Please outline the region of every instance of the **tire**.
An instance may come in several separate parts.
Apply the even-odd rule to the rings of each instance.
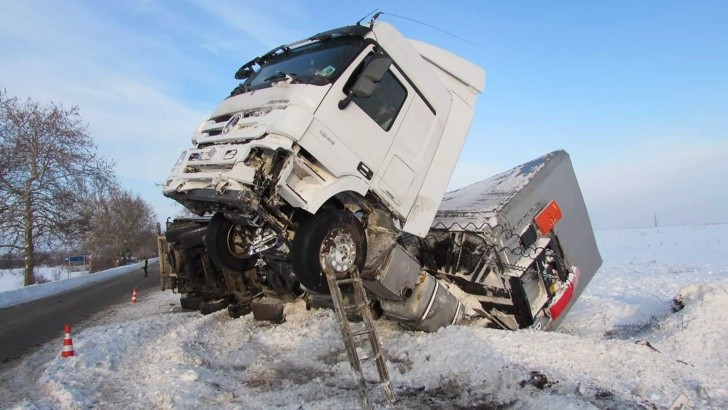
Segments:
[[[182,233],[179,238],[183,249],[190,249],[204,246],[203,238],[206,232],[206,227],[199,227],[192,230]]]
[[[167,242],[171,244],[180,242],[180,236],[184,233],[192,230],[201,226],[197,224],[182,224],[184,225],[170,227],[165,233],[165,238]]]
[[[231,302],[226,298],[222,299],[213,300],[207,301],[203,301],[199,306],[201,314],[207,315],[218,311],[226,308]]]
[[[367,246],[364,228],[354,215],[345,210],[339,210],[325,209],[306,220],[300,225],[292,243],[292,262],[295,275],[303,286],[312,291],[322,293],[329,293],[328,284],[325,276],[322,272],[320,255],[324,252],[330,257],[326,263],[331,263],[336,273],[343,273],[351,267],[352,263],[359,269],[363,268],[366,256]],[[325,245],[328,249],[323,249]]]
[[[231,304],[227,307],[228,313],[230,317],[235,319],[248,314],[252,312],[251,307],[249,303],[247,304]]]
[[[242,255],[233,250],[233,232],[236,226],[219,212],[211,220],[206,229],[205,242],[206,249],[210,258],[215,265],[237,271],[247,271],[254,267],[257,261],[257,256]]]
[[[189,310],[198,310],[202,301],[203,301],[203,297],[199,295],[191,295],[187,294],[179,298],[182,309]]]

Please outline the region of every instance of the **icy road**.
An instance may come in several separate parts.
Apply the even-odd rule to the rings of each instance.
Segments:
[[[600,231],[596,234],[605,263],[558,332],[485,330],[478,324],[448,327],[432,334],[403,331],[390,321],[377,321],[400,408],[487,407],[520,408],[668,408],[681,394],[689,400],[689,408],[728,408],[728,351],[725,347],[728,331],[723,319],[728,309],[728,264],[723,257],[728,240],[728,225]],[[306,310],[303,304],[289,305],[287,322],[278,326],[254,321],[248,316],[233,321],[223,312],[207,316],[179,310],[178,295],[168,292],[148,294],[135,305],[124,303],[102,311],[91,320],[76,325],[73,337],[77,357],[60,359],[62,335],[30,355],[0,375],[0,407],[41,408],[348,408],[357,407],[358,397],[333,312],[324,310]],[[680,293],[684,309],[674,313],[671,300]]]

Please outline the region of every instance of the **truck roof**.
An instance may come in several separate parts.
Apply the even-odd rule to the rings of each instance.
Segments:
[[[376,21],[371,27],[361,25],[347,26],[334,29],[285,45],[280,46],[263,55],[252,60],[243,66],[251,66],[255,63],[266,60],[279,51],[308,42],[339,35],[354,35],[372,38],[379,43],[390,56],[404,69],[408,77],[433,107],[439,115],[447,114],[451,98],[448,92],[454,92],[471,107],[474,105],[476,94],[485,90],[485,72],[483,68],[455,54],[425,42],[405,38],[398,30],[388,23]],[[424,70],[420,67],[431,67]],[[441,83],[442,87],[436,85]]]
[[[497,223],[493,218],[503,211],[513,199],[523,191],[539,173],[543,169],[548,166],[553,167],[570,158],[564,150],[558,150],[501,173],[459,189],[446,193],[440,205],[437,216],[432,224],[432,228],[450,228],[454,226],[478,230],[490,223]]]
[[[425,60],[455,78],[466,86],[471,87],[479,92],[483,92],[485,88],[485,73],[484,69],[469,61],[459,56],[448,51],[427,43],[416,40],[409,39],[410,42]]]
[[[385,22],[376,22],[373,26],[369,35],[380,44],[383,48],[402,68],[411,82],[417,87],[420,92],[434,108],[438,116],[448,114],[452,98],[449,92],[454,92],[470,106],[474,106],[476,94],[484,90],[485,72],[481,67],[454,54],[429,44],[414,40],[407,39],[391,25]]]

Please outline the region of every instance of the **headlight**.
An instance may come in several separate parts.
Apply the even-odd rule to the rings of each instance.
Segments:
[[[232,149],[226,151],[223,158],[224,160],[228,160],[232,159],[236,156],[237,152],[237,149]]]
[[[197,152],[191,153],[188,159],[190,161],[204,161],[209,160],[213,158],[216,152],[215,148],[211,148],[211,149],[207,151]]]

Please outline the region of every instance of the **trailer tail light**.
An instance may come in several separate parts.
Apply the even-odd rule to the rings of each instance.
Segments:
[[[568,285],[561,294],[554,297],[554,300],[549,308],[549,315],[552,320],[556,320],[563,312],[570,302],[573,297],[574,292],[577,285],[580,272],[578,268],[574,266],[572,276]]]
[[[544,235],[552,230],[557,223],[562,217],[562,212],[559,206],[555,200],[552,200],[534,219],[535,222],[541,235]]]

